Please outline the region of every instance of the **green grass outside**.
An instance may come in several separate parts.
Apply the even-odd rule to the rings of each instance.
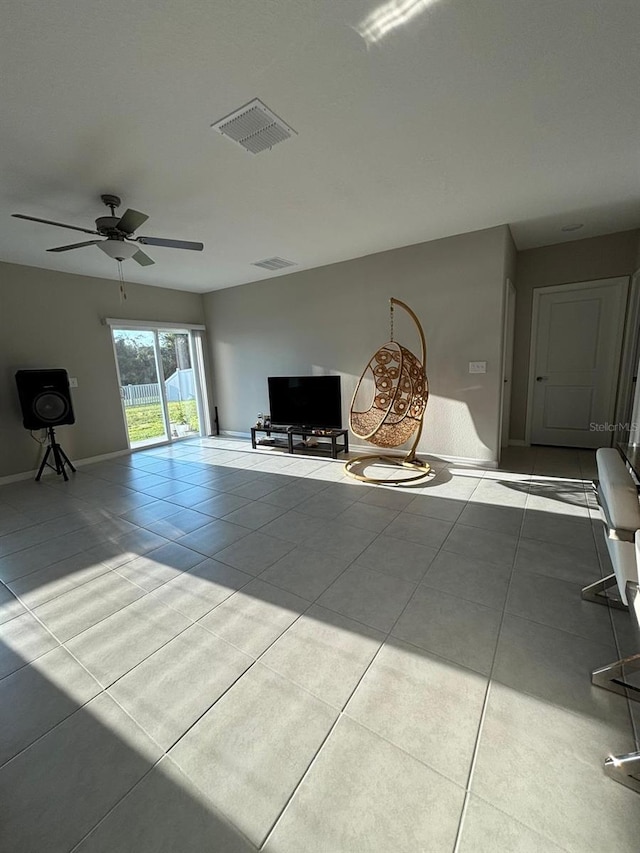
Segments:
[[[125,411],[130,442],[135,442],[162,437],[164,432],[161,403],[150,404],[130,407],[125,407]],[[194,400],[179,402],[168,402],[170,422],[175,423],[187,422],[192,430],[198,430],[199,426],[196,403]]]

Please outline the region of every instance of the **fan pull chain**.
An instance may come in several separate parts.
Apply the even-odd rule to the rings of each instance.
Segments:
[[[390,341],[393,342],[394,340],[394,307],[393,302],[390,302]]]
[[[120,300],[121,305],[127,298],[125,287],[125,283],[122,271],[122,262],[118,259],[118,274],[119,280]]]

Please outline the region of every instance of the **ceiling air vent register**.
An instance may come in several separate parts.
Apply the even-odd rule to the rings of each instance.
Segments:
[[[273,257],[256,262],[254,261],[252,265],[273,271],[296,265],[296,263],[279,257]]]
[[[211,127],[240,145],[247,151],[254,154],[270,149],[275,145],[286,140],[293,135],[297,135],[295,131],[267,107],[263,102],[256,98],[244,106],[214,123]]]

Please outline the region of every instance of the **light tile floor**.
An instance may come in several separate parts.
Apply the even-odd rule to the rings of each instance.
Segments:
[[[580,587],[610,570],[589,483],[595,472],[592,452],[512,448],[500,470],[465,469],[434,461],[434,477],[415,488],[372,487],[344,478],[342,462],[252,450],[238,440],[206,439],[153,448],[80,469],[68,484],[54,477],[0,486],[0,849],[18,853],[250,853],[420,853],[637,851],[640,826],[639,796],[603,776],[604,757],[638,748],[627,700],[590,686],[590,670],[614,660],[628,639],[626,615],[580,601]]]

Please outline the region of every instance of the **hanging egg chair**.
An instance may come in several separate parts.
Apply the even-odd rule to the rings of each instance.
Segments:
[[[345,464],[345,472],[350,476],[369,483],[403,484],[423,478],[430,470],[430,466],[418,458],[415,451],[421,436],[424,413],[428,397],[428,384],[425,372],[426,344],[423,330],[417,316],[406,304],[394,298],[390,298],[390,340],[378,349],[368,363],[355,389],[350,410],[350,427],[354,435],[379,447],[388,449],[402,446],[415,434],[412,446],[404,457],[375,454],[356,457]],[[422,349],[422,360],[418,359],[411,351],[394,340],[393,322],[395,305],[402,307],[413,319],[420,337]],[[385,463],[415,470],[417,475],[383,479],[368,476],[363,472],[367,465]],[[358,398],[363,396],[364,389],[372,385],[368,405],[362,406]]]

